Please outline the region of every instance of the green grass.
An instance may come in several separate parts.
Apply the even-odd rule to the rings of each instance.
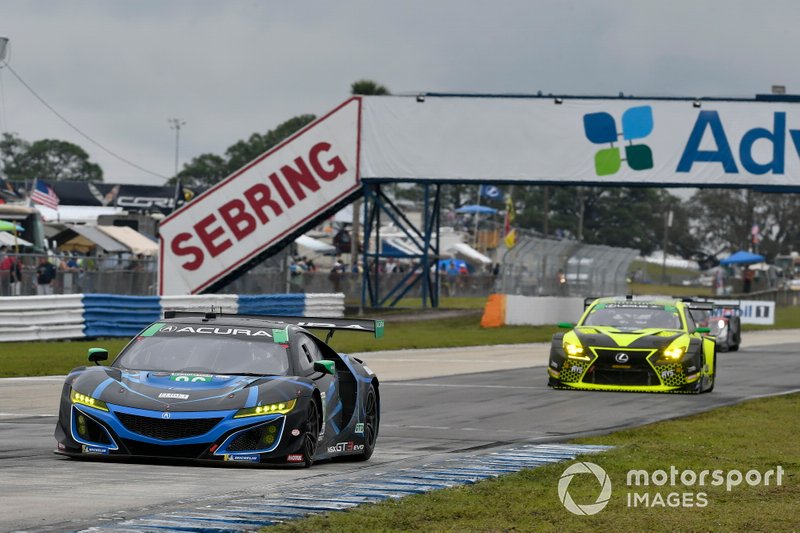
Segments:
[[[559,476],[571,462],[550,465],[467,486],[458,487],[309,518],[262,530],[266,532],[336,531],[359,532],[386,531],[536,531],[552,532],[575,531],[796,531],[800,522],[800,395],[785,396],[752,401],[694,416],[649,425],[598,437],[578,439],[573,442],[592,444],[609,444],[617,447],[603,454],[582,456],[606,470],[612,482],[612,496],[606,509],[593,516],[575,516],[566,511],[559,502],[557,491]],[[762,473],[778,465],[784,468],[782,485],[766,487],[739,486],[726,493],[725,487],[631,487],[630,491],[667,494],[671,492],[705,492],[708,503],[705,507],[682,508],[660,507],[653,508],[627,507],[627,471],[633,469],[643,469],[649,472],[674,466],[679,470],[758,470]],[[576,476],[570,486],[570,494],[577,503],[594,503],[598,493],[598,484],[591,476]]]
[[[711,288],[707,287],[680,286],[670,285],[650,284],[640,283],[629,283],[628,287],[630,294],[639,295],[656,295],[679,296],[712,296]]]
[[[524,343],[549,341],[557,326],[514,326],[486,329],[480,328],[480,315],[464,317],[392,323],[388,318],[384,337],[376,340],[371,336],[363,333],[337,332],[330,343],[334,348],[344,353],[384,350]],[[121,339],[100,339],[92,341],[28,342],[0,344],[0,377],[55,375],[65,374],[73,368],[87,364],[87,349],[93,347],[107,348],[112,360],[128,341]],[[319,335],[324,339],[325,332]]]
[[[452,309],[483,309],[486,303],[487,298],[483,296],[477,297],[443,297],[439,298],[439,309],[447,310]],[[399,310],[403,312],[419,312],[422,305],[422,299],[419,297],[405,298],[400,300],[395,308],[382,309],[374,311],[370,310],[369,313],[376,313],[395,312]],[[349,300],[345,303],[349,307],[358,307],[361,301]],[[430,300],[427,301],[428,308],[430,308]]]
[[[95,347],[107,348],[112,359],[127,343],[129,339],[99,339],[91,341],[82,340],[78,341],[20,342],[0,343],[0,377],[36,376],[51,375],[62,375],[67,373],[73,368],[89,364],[87,357],[88,348]]]

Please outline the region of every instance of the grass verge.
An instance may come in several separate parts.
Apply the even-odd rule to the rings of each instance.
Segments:
[[[486,329],[480,328],[480,316],[469,316],[453,318],[392,323],[388,318],[384,337],[377,340],[363,333],[337,332],[330,344],[339,351],[346,353],[382,350],[447,347],[502,344],[512,344],[549,341],[553,333],[558,329],[554,326],[515,326]],[[65,374],[73,368],[87,364],[87,350],[91,347],[102,347],[108,349],[111,359],[127,344],[127,339],[99,339],[91,341],[26,342],[0,344],[0,377],[55,375]]]
[[[360,507],[351,510],[309,518],[262,530],[271,533],[310,531],[541,531],[550,532],[573,531],[797,531],[800,499],[800,394],[751,401],[685,418],[662,422],[598,437],[577,439],[577,443],[615,445],[616,449],[597,455],[586,455],[583,459],[599,465],[607,472],[612,482],[612,496],[607,507],[594,516],[576,516],[566,511],[559,501],[557,491],[559,477],[570,462],[550,465],[474,484]],[[679,470],[732,470],[765,472],[779,465],[784,469],[781,486],[776,486],[774,475],[770,486],[748,486],[746,482],[728,492],[725,486],[629,487],[625,484],[629,469],[653,471],[674,466]],[[705,507],[628,507],[627,492],[659,494],[666,500],[669,493],[705,493]],[[594,503],[600,488],[592,476],[576,476],[569,487],[570,494],[578,504]]]

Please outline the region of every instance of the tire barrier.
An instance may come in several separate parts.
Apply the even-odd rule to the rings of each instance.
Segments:
[[[79,338],[84,337],[84,323],[82,301],[82,295],[56,295],[52,296],[0,297],[0,342],[45,340]]]
[[[44,296],[0,297],[0,342],[50,340],[103,337],[132,337],[146,326],[160,318],[164,310],[220,311],[224,313],[234,313],[288,316],[339,317],[344,316],[344,293],[331,294],[224,295],[170,296],[159,297],[143,296],[125,296],[109,294],[85,294]]]

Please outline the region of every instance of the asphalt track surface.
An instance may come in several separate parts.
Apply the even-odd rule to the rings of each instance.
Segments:
[[[53,454],[55,413],[63,377],[0,379],[0,531],[72,531],[116,522],[120,520],[203,504],[211,506],[234,497],[260,497],[303,486],[345,480],[355,471],[383,473],[441,459],[525,443],[560,442],[579,435],[602,433],[694,413],[759,397],[800,391],[800,333],[793,331],[778,335],[754,334],[739,352],[719,354],[720,371],[714,392],[701,395],[665,395],[549,390],[545,385],[545,345],[441,351],[422,351],[363,355],[379,376],[383,367],[391,380],[382,383],[382,419],[377,451],[368,463],[329,462],[317,464],[310,470],[290,468],[240,468],[140,462],[132,463],[71,460]],[[450,375],[455,372],[480,370],[481,365],[471,360],[494,360],[495,366],[519,368]]]

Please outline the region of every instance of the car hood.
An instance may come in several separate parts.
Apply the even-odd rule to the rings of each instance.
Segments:
[[[622,330],[608,326],[583,326],[573,329],[583,345],[598,347],[619,347],[649,349],[666,347],[678,337],[686,333],[678,330],[655,328],[648,328],[634,331]]]
[[[312,386],[306,378],[278,376],[251,376],[124,370],[111,367],[87,367],[71,374],[71,386],[77,391],[110,404],[149,410],[196,411],[230,410],[285,401],[309,393]]]

